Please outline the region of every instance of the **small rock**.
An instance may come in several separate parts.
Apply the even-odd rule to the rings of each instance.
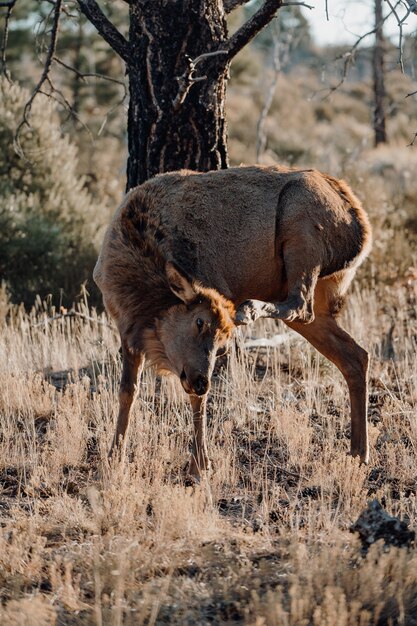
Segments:
[[[365,553],[368,551],[370,545],[380,539],[384,539],[384,545],[387,546],[391,545],[399,547],[408,547],[415,539],[415,531],[408,529],[408,523],[388,514],[377,499],[375,499],[369,502],[368,506],[361,514],[358,519],[350,528],[351,532],[358,532],[362,543],[362,547]]]

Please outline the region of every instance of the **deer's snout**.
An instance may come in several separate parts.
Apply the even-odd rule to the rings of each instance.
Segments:
[[[209,379],[204,375],[199,372],[187,375],[184,368],[180,376],[180,380],[183,387],[187,394],[194,394],[200,396],[206,394],[209,388]]]
[[[209,381],[207,377],[203,375],[198,375],[197,377],[192,380],[192,387],[196,395],[201,396],[208,392],[209,385]]]

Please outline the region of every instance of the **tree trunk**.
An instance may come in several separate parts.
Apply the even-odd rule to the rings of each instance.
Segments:
[[[373,56],[374,95],[375,108],[374,109],[374,122],[375,144],[377,146],[382,143],[387,143],[385,119],[385,97],[384,64],[384,57],[385,47],[383,29],[383,23],[382,0],[375,0],[375,44]]]
[[[188,0],[173,2],[161,0],[130,0],[130,55],[127,63],[130,97],[128,117],[129,156],[127,170],[127,189],[132,188],[158,173],[176,170],[182,167],[202,171],[224,168],[228,165],[226,138],[225,95],[229,61],[219,54],[200,59],[193,72],[191,61],[220,47],[221,43],[227,40],[227,27],[220,0]],[[193,82],[192,78],[207,77]]]

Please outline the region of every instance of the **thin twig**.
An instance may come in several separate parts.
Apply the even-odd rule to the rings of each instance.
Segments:
[[[40,91],[43,85],[47,80],[54,55],[57,43],[59,22],[62,0],[56,0],[55,7],[53,13],[53,21],[51,33],[51,38],[46,59],[41,77],[37,84],[24,108],[22,120],[17,128],[14,138],[14,146],[17,153],[22,157],[24,157],[23,151],[20,142],[20,133],[24,125],[30,128],[30,123],[28,117],[30,113],[33,102]]]
[[[112,327],[108,322],[104,322],[95,318],[71,309],[70,311],[63,313],[57,314],[49,318],[46,318],[40,322],[30,325],[34,328],[41,326],[45,326],[48,324],[61,319],[70,318],[79,318],[88,321],[93,322],[99,325],[103,325],[108,327]]]
[[[1,47],[0,54],[0,58],[1,66],[3,74],[9,83],[11,83],[11,77],[7,67],[6,52],[7,45],[8,41],[9,29],[9,24],[11,15],[17,0],[12,0],[8,3],[0,3],[0,6],[7,6],[7,11],[5,16],[3,34]]]
[[[107,111],[103,119],[102,123],[98,132],[98,136],[101,135],[109,117],[117,108],[123,104],[127,97],[128,93],[127,87],[124,81],[103,74],[90,72],[84,73],[62,61],[59,57],[54,57],[54,61],[76,74],[76,76],[88,84],[89,83],[85,79],[90,77],[110,81],[123,87],[123,94],[120,100],[117,101],[113,107]],[[91,132],[85,124],[84,124],[70,105],[70,111],[77,119],[88,131],[91,136]]]
[[[272,104],[279,75],[284,67],[288,64],[291,48],[297,46],[303,34],[300,34],[296,39],[294,27],[286,33],[285,39],[281,39],[281,29],[278,27],[274,29],[274,34],[273,38],[274,42],[273,57],[273,75],[269,87],[259,118],[257,126],[256,145],[256,160],[259,162],[261,154],[265,152],[267,137],[264,128],[266,119]]]
[[[300,472],[296,472],[289,470],[286,468],[275,463],[274,462],[270,455],[266,453],[265,456],[271,463],[271,465],[274,469],[279,471],[279,472],[289,476],[291,476],[297,479],[301,482],[302,480],[306,480],[306,477],[301,474]]]
[[[71,116],[75,118],[89,135],[92,142],[94,142],[94,138],[92,133],[88,126],[82,120],[77,113],[73,108],[61,90],[57,89],[52,82],[48,77],[47,81],[50,88],[50,93],[44,92],[42,90],[42,94],[54,100],[62,106],[67,110],[69,114],[67,119]],[[60,98],[55,97],[54,94],[55,92]]]
[[[127,90],[126,83],[123,81],[104,74],[88,72],[82,72],[71,66],[66,63],[54,55],[53,61],[57,62],[60,65],[71,71],[77,75],[81,80],[85,81],[86,78],[91,77],[106,80],[123,86],[127,96]]]
[[[178,92],[173,102],[173,110],[177,111],[185,100],[192,85],[197,82],[202,81],[207,79],[207,76],[201,76],[197,77],[194,75],[198,64],[205,59],[220,55],[228,55],[227,51],[222,50],[215,51],[204,53],[192,60],[187,54],[186,57],[188,66],[182,76],[176,78],[179,84]]]
[[[327,92],[323,99],[328,98],[333,92],[338,90],[344,83],[348,75],[349,69],[354,60],[356,51],[362,41],[371,35],[375,34],[378,28],[384,24],[391,14],[390,12],[383,18],[379,24],[369,31],[360,36],[358,36],[355,42],[347,52],[335,59],[336,61],[343,59],[343,65],[342,76],[338,83],[331,87],[319,91],[325,91]],[[318,94],[317,90],[313,95]],[[402,0],[399,0],[398,4]]]
[[[330,87],[329,92],[327,95],[328,96],[332,93],[340,88],[347,78],[348,72],[350,66],[354,60],[355,53],[358,47],[363,40],[369,36],[375,33],[377,29],[375,28],[357,38],[359,39],[351,46],[350,50],[345,53],[337,59],[344,59],[343,63],[343,67],[342,76],[339,82],[335,86]]]
[[[313,10],[315,7],[304,2],[293,2],[289,1],[291,2],[282,2],[282,7],[295,6],[302,6],[311,10]]]
[[[79,18],[79,14],[71,14],[69,11],[68,7],[64,4],[61,8],[61,11],[66,14],[65,15],[74,19],[78,19]],[[53,6],[55,6],[56,2],[55,0],[42,0],[45,2],[52,5]]]
[[[386,0],[390,8],[393,15],[395,16],[399,30],[399,42],[398,46],[399,54],[398,63],[400,66],[402,74],[404,72],[403,57],[403,26],[405,22],[411,13],[414,12],[410,5],[404,17],[401,19],[396,10],[397,6],[401,3],[399,1],[394,8],[390,0]]]
[[[259,162],[260,156],[265,150],[267,139],[264,129],[265,122],[272,103],[279,75],[282,65],[280,57],[280,51],[281,45],[279,29],[275,29],[274,36],[273,63],[273,76],[261,111],[257,125],[256,142],[256,161]]]

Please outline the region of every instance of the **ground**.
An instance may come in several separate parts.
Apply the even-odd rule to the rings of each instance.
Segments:
[[[56,316],[46,303],[30,314],[17,307],[4,313],[0,337],[0,523],[0,623],[17,625],[160,624],[196,625],[237,623],[254,626],[329,626],[417,624],[417,553],[415,547],[386,547],[380,539],[365,553],[358,534],[350,529],[370,500],[377,498],[389,514],[405,520],[411,530],[416,528],[417,351],[416,287],[413,282],[376,288],[352,289],[342,324],[371,352],[369,423],[372,460],[367,468],[348,455],[350,427],[347,389],[340,373],[303,340],[278,322],[263,321],[242,332],[238,348],[218,367],[209,404],[209,445],[214,470],[199,486],[188,486],[183,477],[190,443],[191,421],[186,397],[175,380],[158,380],[151,371],[146,371],[134,406],[127,458],[109,468],[105,460],[114,427],[120,366],[117,335],[111,321],[80,304],[76,315]]]

